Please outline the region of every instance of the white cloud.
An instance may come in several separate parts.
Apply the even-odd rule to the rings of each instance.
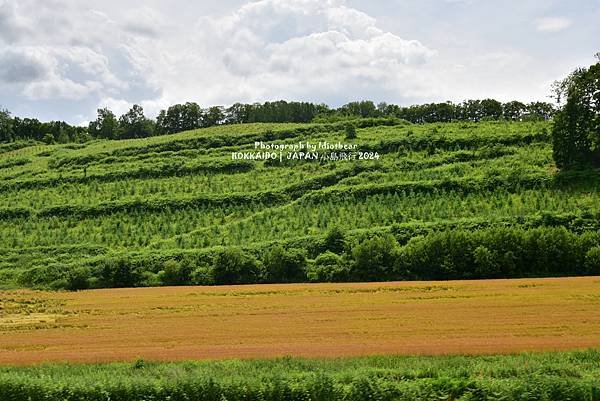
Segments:
[[[123,26],[125,30],[137,35],[156,38],[163,27],[163,24],[161,18],[157,13],[157,12],[147,7],[142,7],[134,13],[126,14],[123,22]]]
[[[12,99],[1,99],[4,105],[19,113],[18,106],[28,113],[37,107],[51,109],[50,115],[80,121],[83,114],[93,118],[97,107],[109,106],[117,115],[125,112],[135,103],[142,104],[148,116],[155,116],[160,109],[174,103],[196,101],[203,106],[282,99],[323,102],[335,105],[358,99],[368,99],[405,104],[482,97],[496,97],[502,100],[543,100],[549,91],[547,84],[584,60],[565,57],[555,63],[548,63],[548,58],[555,59],[554,45],[561,42],[558,36],[550,47],[543,35],[530,35],[529,20],[540,32],[554,32],[571,26],[574,34],[582,25],[578,16],[576,26],[571,20],[559,17],[535,19],[542,11],[547,15],[570,15],[568,9],[542,6],[541,0],[522,7],[519,15],[498,14],[499,24],[486,24],[488,16],[511,8],[474,0],[424,0],[420,2],[396,2],[392,5],[368,4],[369,14],[351,6],[349,0],[224,0],[216,3],[175,0],[171,3],[152,1],[139,8],[134,3],[115,0],[96,2],[89,0],[0,0],[0,93]],[[578,46],[591,56],[596,49],[586,51],[593,29],[589,26]]]
[[[115,76],[110,70],[108,59],[103,55],[89,48],[76,46],[55,46],[45,45],[17,46],[0,47],[0,81],[10,85],[22,85],[22,92],[28,99],[61,99],[80,100],[94,92],[106,88],[126,88],[127,84]]]
[[[0,0],[0,42],[11,43],[19,40],[24,35],[28,33],[28,29],[25,18],[17,13],[16,4],[10,1]]]
[[[549,32],[547,33],[558,32],[564,30],[568,28],[572,25],[572,21],[570,19],[562,17],[548,17],[544,18],[541,18],[536,21],[536,29],[541,32]]]
[[[120,99],[109,97],[104,97],[99,101],[98,108],[107,108],[113,112],[117,117],[127,112],[132,107],[132,103],[125,99]],[[167,102],[162,99],[155,100],[144,100],[136,103],[141,105],[144,110],[144,114],[148,116],[155,116],[163,109],[171,105],[172,103]]]
[[[122,12],[114,16],[104,11],[88,8],[83,1],[57,1],[49,0],[42,3],[30,0],[23,0],[19,2],[0,1],[0,92],[10,89],[11,93],[20,93],[22,102],[54,102],[62,104],[66,101],[79,102],[72,107],[77,110],[62,110],[52,113],[66,115],[88,114],[92,118],[100,99],[112,97],[128,98],[129,103],[144,101],[157,93],[156,87],[150,85],[144,76],[149,61],[138,56],[137,47],[145,43],[145,38],[153,36],[153,26],[162,27],[155,12],[144,8],[129,12]]]
[[[117,99],[110,97],[103,97],[100,101],[97,108],[107,108],[113,112],[117,116],[121,115],[127,112],[131,108],[131,103],[124,99]]]
[[[75,82],[68,78],[61,77],[56,75],[52,75],[41,81],[35,81],[27,84],[23,90],[24,95],[33,100],[63,99],[74,100],[80,100],[84,98],[100,88],[99,83],[94,81],[80,82]]]
[[[43,55],[31,48],[20,48],[6,47],[0,50],[0,81],[9,84],[18,84],[23,82],[27,83],[44,77],[48,74],[52,67],[47,59]]]
[[[191,36],[196,39],[185,43],[185,49],[178,43],[159,42],[160,51],[151,51],[153,55],[160,53],[161,59],[154,58],[148,74],[153,82],[162,82],[164,99],[188,99],[197,100],[204,104],[228,104],[237,101],[262,101],[282,98],[327,101],[334,99],[348,100],[366,97],[376,97],[386,91],[415,92],[419,90],[420,80],[409,78],[418,74],[419,69],[437,53],[415,40],[407,40],[379,28],[375,19],[362,12],[347,6],[343,0],[262,0],[245,4],[230,14],[220,17],[202,17]]]

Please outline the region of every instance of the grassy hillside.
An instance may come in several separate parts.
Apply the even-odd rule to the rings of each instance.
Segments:
[[[344,124],[256,124],[223,126],[152,138],[117,141],[95,141],[83,144],[13,146],[0,149],[0,284],[6,286],[73,288],[179,284],[214,284],[260,282],[471,278],[600,274],[600,202],[598,170],[558,175],[552,161],[549,122],[498,122],[413,125],[395,120],[357,120],[357,139],[345,140]],[[372,160],[233,160],[231,152],[254,152],[255,141],[273,144],[340,142],[357,144],[359,151],[380,157]]]

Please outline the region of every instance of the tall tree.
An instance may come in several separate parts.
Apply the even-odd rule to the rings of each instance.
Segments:
[[[119,124],[116,117],[113,112],[107,108],[97,109],[97,119],[89,123],[88,132],[92,137],[110,139],[117,139]]]
[[[478,121],[484,117],[482,105],[480,100],[467,100],[461,104],[461,119],[473,121]]]
[[[380,116],[378,109],[372,101],[362,101],[358,102],[351,102],[341,107],[339,110],[343,115],[361,117],[365,118],[372,117],[376,117]]]
[[[15,117],[13,120],[13,128],[14,138],[21,140],[26,139],[42,140],[42,137],[46,134],[41,130],[42,124],[39,120],[32,118],[23,118]]]
[[[511,101],[503,105],[503,115],[505,119],[510,120],[517,121],[521,119],[527,110],[527,108],[525,104],[521,102],[517,101]]]
[[[497,120],[501,118],[503,112],[502,103],[496,100],[492,99],[485,99],[481,101],[481,107],[482,117],[490,119]]]
[[[196,129],[201,127],[202,123],[202,110],[200,106],[196,103],[192,102],[188,102],[182,106],[181,117],[181,130],[191,130]]]
[[[541,120],[547,120],[551,118],[555,114],[555,110],[551,103],[544,102],[532,102],[527,105],[527,115],[530,119]]]
[[[225,117],[224,111],[223,107],[219,106],[213,106],[204,111],[202,119],[204,127],[208,127],[220,124],[224,121]]]
[[[119,138],[121,139],[140,138],[152,136],[154,133],[154,122],[145,117],[142,106],[135,104],[128,112],[119,118]]]
[[[558,101],[566,99],[566,103],[556,116],[553,131],[553,155],[558,167],[562,169],[569,169],[593,165],[600,166],[600,62],[586,68],[580,68],[571,73],[566,79],[555,84],[555,92]]]
[[[9,111],[4,109],[0,109],[0,141],[7,142],[12,140],[13,136],[13,121],[11,115]]]
[[[238,103],[235,103],[226,110],[226,114],[225,123],[230,124],[238,124],[248,122],[249,111],[250,105]]]

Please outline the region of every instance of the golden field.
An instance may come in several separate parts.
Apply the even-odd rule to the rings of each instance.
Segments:
[[[0,291],[0,364],[27,364],[48,361],[101,362],[135,359],[168,360],[238,358],[264,358],[282,356],[330,357],[375,354],[477,354],[559,350],[600,346],[600,277],[431,282],[263,285],[208,287],[172,287],[94,290],[77,292]]]

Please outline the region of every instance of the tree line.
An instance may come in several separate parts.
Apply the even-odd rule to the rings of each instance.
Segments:
[[[11,117],[11,113],[7,110],[0,109],[0,142],[10,142],[26,140],[32,140],[49,143],[85,142],[91,138],[86,127],[73,126],[61,121],[42,122],[34,118],[29,118]]]
[[[90,122],[88,127],[73,126],[61,121],[41,122],[37,119],[13,117],[8,110],[0,110],[0,142],[7,142],[33,140],[49,143],[84,142],[93,138],[114,139],[125,139],[149,137],[226,124],[257,123],[283,123],[336,122],[350,119],[390,117],[403,119],[413,123],[426,123],[460,121],[550,119],[556,111],[550,103],[536,102],[527,104],[516,101],[505,103],[492,99],[483,100],[468,100],[461,103],[444,102],[404,107],[392,104],[363,101],[351,102],[338,108],[332,108],[324,104],[280,101],[249,104],[236,103],[229,107],[215,106],[204,108],[193,102],[173,105],[161,111],[154,120],[146,116],[142,106],[136,104],[127,112],[119,117],[107,108],[98,109],[96,120]]]
[[[550,103],[538,102],[527,104],[516,101],[504,103],[491,99],[470,100],[457,104],[451,102],[426,104],[407,107],[384,103],[375,104],[371,101],[363,101],[351,102],[338,108],[331,108],[327,105],[302,102],[293,102],[281,101],[250,104],[237,103],[228,108],[217,106],[203,109],[197,104],[192,102],[174,105],[160,112],[156,120],[155,134],[167,134],[224,124],[254,123],[258,122],[269,123],[281,123],[336,122],[349,119],[392,117],[403,119],[413,123],[449,122],[454,121],[509,120],[518,120],[531,119],[535,120],[550,119],[556,110]]]

